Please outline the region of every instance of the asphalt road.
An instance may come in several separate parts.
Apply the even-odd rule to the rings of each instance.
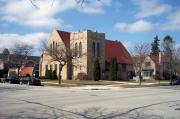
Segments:
[[[93,90],[81,88],[66,88],[44,87],[28,86],[24,85],[6,84],[0,84],[0,119],[17,119],[21,118],[28,119],[42,119],[40,118],[49,119],[180,119],[180,86],[148,87],[150,88],[133,88],[125,89],[119,88],[111,89],[107,88],[103,88],[103,90]]]

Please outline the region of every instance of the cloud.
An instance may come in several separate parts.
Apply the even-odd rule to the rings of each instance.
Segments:
[[[40,7],[41,5],[40,9],[36,9],[30,2],[29,0],[12,0],[14,1],[9,1],[5,2],[3,6],[1,6],[0,13],[3,14],[2,18],[0,18],[4,21],[11,23],[16,23],[20,25],[34,27],[49,28],[56,27],[60,26],[63,21],[60,19],[58,19],[54,18],[55,14],[57,14],[58,10],[57,9],[57,5],[53,5],[56,7],[48,7],[49,3],[48,1],[39,1]]]
[[[120,32],[125,31],[132,33],[139,32],[145,32],[150,30],[153,29],[153,24],[152,24],[149,22],[143,20],[139,20],[133,23],[124,23],[122,22],[115,24],[114,29]]]
[[[138,11],[136,15],[134,16],[137,18],[143,18],[152,16],[156,16],[161,14],[166,13],[171,10],[171,6],[169,6],[169,5],[158,2],[160,0],[133,0],[134,4],[138,7]]]
[[[25,26],[37,28],[49,28],[51,29],[55,27],[61,27],[65,24],[63,20],[57,16],[59,14],[65,11],[75,9],[83,13],[93,14],[97,14],[104,13],[103,7],[111,4],[112,0],[103,0],[102,2],[94,1],[89,1],[87,4],[85,1],[82,8],[81,5],[77,4],[76,0],[55,0],[54,4],[53,1],[54,0],[36,0],[38,1],[32,0],[34,1],[33,4],[39,8],[37,10],[37,8],[33,6],[29,0],[20,0],[6,1],[4,0],[0,2],[0,13],[1,17],[0,19],[6,22],[10,23],[14,23]]]
[[[166,21],[168,21],[160,26],[162,30],[180,30],[180,10],[178,10],[172,13],[168,16]]]
[[[91,14],[103,14],[104,12],[103,7],[105,6],[109,6],[112,2],[112,0],[104,0],[100,1],[96,0],[94,1],[92,1],[84,2],[83,6],[78,8],[79,11],[84,13]]]
[[[39,48],[40,50],[40,47],[42,40],[47,40],[47,39],[49,36],[49,34],[41,32],[37,32],[39,33],[24,34],[26,35],[14,34],[8,33],[4,34],[0,34],[0,46],[1,50],[5,48],[12,48],[15,43],[22,43],[20,42],[33,45],[37,52]]]

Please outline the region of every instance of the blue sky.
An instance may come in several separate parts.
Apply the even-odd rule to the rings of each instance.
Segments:
[[[29,43],[34,45],[36,49],[33,55],[40,55],[40,48],[41,40],[47,40],[50,34],[53,29],[58,29],[66,31],[76,31],[86,29],[90,29],[95,31],[102,32],[106,33],[106,39],[118,40],[122,42],[130,50],[135,44],[143,42],[151,43],[155,35],[158,35],[161,41],[166,35],[171,35],[176,44],[177,47],[180,46],[180,0],[101,0],[101,2],[94,0],[89,0],[83,4],[83,7],[75,2],[75,0],[55,0],[54,4],[51,0],[32,0],[38,8],[35,8],[30,2],[30,0],[0,0],[0,49],[7,48],[11,48],[15,42],[22,42]]]

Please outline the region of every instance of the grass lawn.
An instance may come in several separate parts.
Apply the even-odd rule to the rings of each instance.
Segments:
[[[133,80],[130,80],[130,81],[108,81],[108,80],[100,80],[100,81],[94,81],[94,80],[62,80],[62,82],[61,85],[58,84],[58,80],[41,79],[43,85],[44,84],[45,86],[61,86],[61,87],[74,87],[74,86],[85,86],[85,85],[111,85],[116,87],[124,87],[124,88],[136,88],[136,87],[151,87],[151,86],[158,86],[161,85],[161,86],[166,86],[169,85],[169,81],[166,80],[162,80],[160,81],[160,85],[158,80],[146,80],[146,81],[142,81],[142,85],[141,86],[139,86],[139,82],[137,82]],[[146,85],[146,84],[150,84],[150,85]],[[150,84],[151,82],[152,84]]]
[[[116,82],[110,81],[105,81],[99,80],[101,81],[87,80],[62,80],[62,82],[61,80],[62,84],[66,84],[69,85],[67,84],[72,85],[80,86],[85,85],[109,85],[116,84]],[[43,82],[49,83],[47,82],[51,83],[55,83],[53,84],[58,83],[58,80],[54,80],[45,79],[41,80],[43,84]]]

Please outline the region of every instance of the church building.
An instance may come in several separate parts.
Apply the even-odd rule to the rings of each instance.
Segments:
[[[101,75],[102,79],[108,79],[109,65],[110,61],[113,57],[117,59],[118,67],[118,72],[117,79],[120,80],[126,80],[130,77],[128,77],[129,72],[133,72],[133,62],[132,58],[126,49],[120,41],[107,40],[105,36],[105,33],[102,33],[94,32],[90,30],[85,30],[77,32],[67,32],[59,30],[53,30],[48,41],[47,46],[50,47],[56,46],[60,43],[62,47],[66,49],[68,47],[71,49],[75,49],[75,55],[77,55],[78,56],[76,61],[72,60],[69,64],[63,67],[61,75],[62,80],[73,80],[78,79],[79,74],[83,74],[87,80],[89,79],[93,79],[93,68],[95,59],[99,58],[98,59],[100,63],[101,71]],[[58,73],[60,68],[59,62],[55,61],[50,61],[51,57],[45,53],[43,53],[41,57],[40,64],[40,70],[39,75],[41,76],[45,76],[46,70],[56,70],[58,77]]]

